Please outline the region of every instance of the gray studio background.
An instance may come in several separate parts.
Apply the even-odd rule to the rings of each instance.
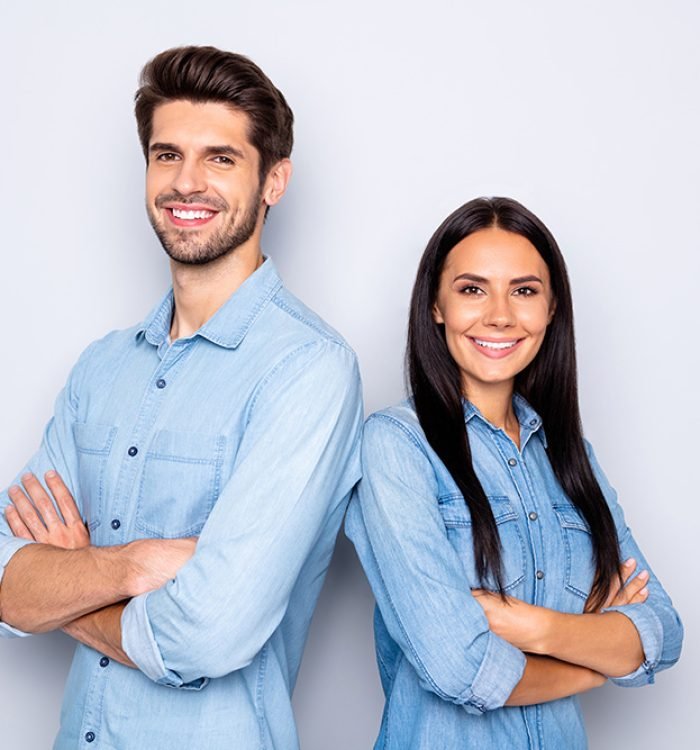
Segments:
[[[4,6],[0,42],[4,87],[0,128],[3,216],[0,306],[3,328],[0,379],[0,482],[5,485],[34,449],[70,366],[87,343],[109,330],[130,325],[143,317],[168,284],[167,265],[143,212],[143,164],[131,111],[137,75],[145,60],[167,46],[207,42],[251,55],[283,90],[296,114],[295,174],[288,196],[272,211],[264,242],[290,288],[343,333],[361,357],[367,412],[403,397],[402,364],[408,297],[420,253],[433,229],[454,207],[479,194],[507,194],[522,200],[550,225],[568,260],[575,294],[582,403],[586,432],[620,495],[636,537],[678,606],[687,628],[683,660],[674,670],[659,675],[657,687],[638,690],[603,688],[584,698],[591,748],[692,748],[696,713],[699,619],[697,601],[698,495],[698,410],[697,406],[699,263],[700,10],[693,1],[572,3],[555,0],[495,2],[231,2],[35,2]],[[304,750],[365,750],[376,736],[382,704],[372,645],[372,598],[347,540],[341,538],[312,629],[294,701]],[[43,750],[51,746],[72,646],[61,634],[0,643],[0,749]]]

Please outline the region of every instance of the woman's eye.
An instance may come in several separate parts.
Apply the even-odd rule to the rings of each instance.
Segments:
[[[532,287],[521,287],[516,289],[514,293],[519,296],[531,296],[537,294],[537,290]]]
[[[478,286],[472,285],[468,285],[460,289],[460,293],[467,295],[473,295],[482,294],[483,292]]]

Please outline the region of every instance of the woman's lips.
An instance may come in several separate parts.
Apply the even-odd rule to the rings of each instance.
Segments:
[[[492,339],[473,337],[467,337],[476,349],[483,355],[493,359],[498,359],[506,357],[516,350],[519,346],[523,339]]]

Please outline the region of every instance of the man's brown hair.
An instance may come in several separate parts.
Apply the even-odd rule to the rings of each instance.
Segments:
[[[140,140],[147,162],[152,126],[153,113],[156,107],[169,101],[184,100],[195,102],[220,102],[248,115],[249,123],[248,138],[260,155],[260,181],[264,180],[270,168],[279,160],[289,157],[293,143],[293,114],[284,97],[258,66],[245,56],[208,46],[187,46],[165,50],[148,62],[142,70],[135,98],[135,112]]]

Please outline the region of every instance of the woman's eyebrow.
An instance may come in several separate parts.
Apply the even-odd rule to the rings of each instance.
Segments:
[[[529,282],[537,282],[543,284],[541,279],[535,275],[528,275],[530,276],[525,276],[512,279],[510,283],[513,284],[519,284]]]
[[[488,283],[488,279],[484,277],[477,275],[469,273],[464,273],[455,277],[453,281],[462,280],[468,280],[477,282],[482,283]]]

